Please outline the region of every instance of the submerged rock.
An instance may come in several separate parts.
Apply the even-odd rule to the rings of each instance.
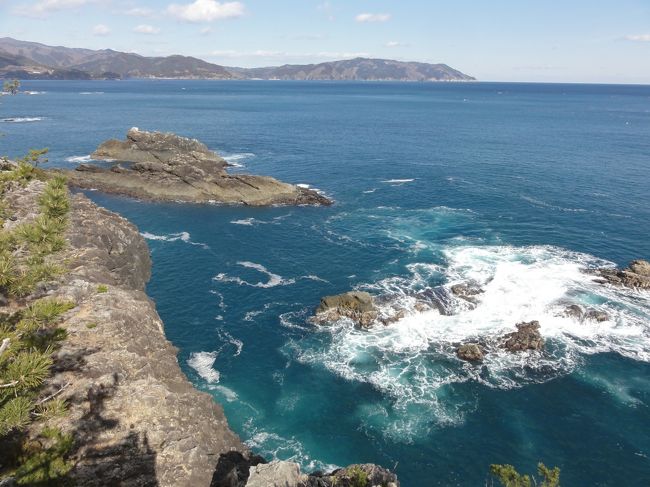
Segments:
[[[451,286],[451,291],[455,296],[465,300],[475,305],[478,301],[477,296],[483,293],[485,291],[476,283],[471,282],[469,283],[464,283],[458,284]]]
[[[478,361],[482,361],[485,355],[482,349],[479,344],[473,343],[468,343],[460,346],[456,351],[458,358],[467,361],[474,362]]]
[[[643,260],[636,260],[631,262],[627,268],[622,270],[618,269],[599,269],[595,272],[601,277],[597,282],[636,289],[650,290],[650,262]]]
[[[580,305],[573,304],[566,307],[564,311],[564,316],[574,318],[578,320],[582,320],[584,315],[584,311],[582,307],[578,306]]]
[[[324,324],[345,318],[349,318],[357,325],[362,328],[368,328],[376,321],[379,315],[372,296],[368,292],[353,291],[337,295],[323,297],[316,311],[315,316],[311,318],[311,322],[318,324]]]
[[[71,185],[85,189],[93,189],[150,200],[192,202],[211,202],[257,206],[278,205],[331,205],[331,200],[310,189],[282,182],[270,177],[249,175],[231,175],[226,172],[227,162],[198,141],[168,133],[142,131],[135,128],[129,130],[125,141],[110,140],[100,145],[91,157],[98,159],[130,163],[129,168],[118,163],[109,169],[88,164],[80,165],[75,171],[64,171]]]
[[[516,352],[528,350],[542,350],[544,346],[544,341],[539,331],[540,325],[538,321],[533,321],[529,322],[523,322],[516,325],[518,331],[507,334],[503,338],[505,341],[502,346],[507,350],[511,352]]]

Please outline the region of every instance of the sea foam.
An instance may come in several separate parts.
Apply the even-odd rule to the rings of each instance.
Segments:
[[[205,380],[210,384],[218,383],[220,379],[220,375],[218,371],[213,368],[215,362],[218,354],[217,352],[193,352],[187,362],[189,366],[193,369]]]

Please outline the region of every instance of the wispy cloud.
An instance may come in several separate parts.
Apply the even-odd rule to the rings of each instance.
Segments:
[[[135,7],[124,11],[125,15],[137,17],[149,17],[153,16],[155,12],[152,9],[148,8],[139,7]]]
[[[629,35],[625,36],[625,39],[629,41],[642,42],[650,42],[650,34],[638,34],[634,35]]]
[[[410,44],[397,41],[390,41],[386,43],[385,42],[384,46],[389,48],[406,47],[410,46]]]
[[[148,35],[155,35],[160,33],[160,28],[155,27],[151,25],[146,24],[142,24],[137,26],[133,29],[133,32]]]
[[[330,2],[329,1],[325,1],[317,5],[317,10],[321,12],[326,16],[329,21],[334,21],[335,17],[333,13],[333,8]]]
[[[14,12],[19,15],[34,17],[44,17],[53,12],[68,9],[81,7],[93,3],[97,3],[97,0],[41,0],[37,2],[29,5],[24,5],[15,9]]]
[[[244,15],[245,11],[244,4],[238,1],[232,2],[219,2],[215,0],[196,0],[192,3],[186,4],[172,4],[168,6],[167,13],[181,21],[197,23],[206,22],[212,22],[218,20],[240,17]]]
[[[111,33],[111,29],[107,26],[103,24],[98,24],[93,27],[92,32],[94,36],[106,36],[110,34]]]
[[[391,19],[391,15],[386,13],[361,13],[355,17],[356,22],[363,23],[381,23],[386,22]]]

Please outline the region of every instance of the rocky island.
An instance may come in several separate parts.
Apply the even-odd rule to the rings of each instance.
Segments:
[[[96,165],[83,164],[71,171],[63,171],[72,186],[84,189],[95,189],[109,193],[125,195],[145,200],[205,203],[238,204],[254,206],[287,205],[330,205],[333,201],[313,190],[279,181],[271,177],[251,175],[232,175],[227,173],[228,163],[197,140],[166,133],[141,131],[135,127],[128,131],[125,141],[110,140],[101,144],[90,157],[98,160],[115,161],[115,165],[107,169]]]

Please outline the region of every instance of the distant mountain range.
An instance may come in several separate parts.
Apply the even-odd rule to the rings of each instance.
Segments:
[[[98,50],[49,46],[33,42],[21,41],[6,37],[0,39],[0,77],[26,79],[113,79],[146,78],[209,79],[340,80],[391,81],[470,81],[475,79],[444,64],[432,64],[363,58],[306,65],[286,65],[277,67],[247,68],[226,67],[210,63],[197,58],[177,55],[162,57],[148,57],[106,49]]]

